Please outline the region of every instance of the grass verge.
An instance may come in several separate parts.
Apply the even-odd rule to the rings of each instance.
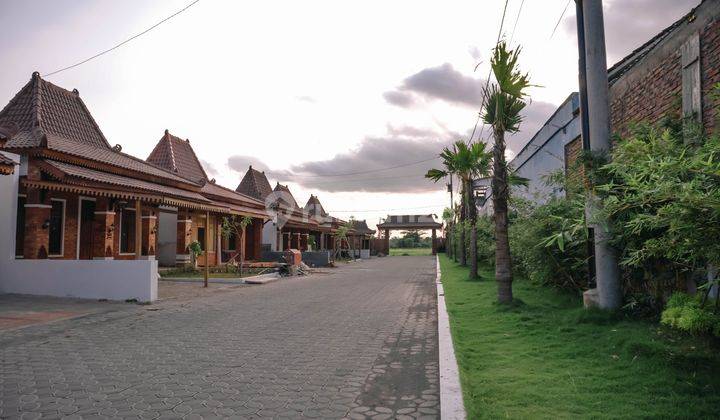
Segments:
[[[582,309],[580,297],[561,294],[553,289],[535,286],[522,279],[514,281],[516,304],[509,307],[496,305],[496,284],[491,271],[483,269],[481,281],[468,281],[467,268],[459,266],[442,254],[440,258],[445,294],[468,418],[717,418],[720,408],[720,356],[716,342],[685,336],[655,324]]]
[[[432,255],[432,248],[390,248],[389,252],[390,256],[421,256]]]

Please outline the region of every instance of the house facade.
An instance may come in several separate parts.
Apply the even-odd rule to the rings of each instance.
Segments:
[[[261,202],[235,194],[227,198],[224,190],[210,182],[187,175],[182,169],[145,161],[123,153],[120,145],[111,146],[76,90],[70,91],[43,80],[36,71],[30,80],[0,112],[0,149],[5,157],[20,163],[3,182],[3,227],[13,246],[4,245],[1,257],[0,291],[11,292],[99,298],[153,300],[157,294],[158,230],[175,232],[175,262],[189,263],[188,244],[205,239],[207,251],[220,249],[219,223],[222,217],[236,215],[263,220],[268,217]],[[172,209],[178,212],[176,223],[159,224],[159,215]],[[222,258],[209,252],[201,264],[218,265]],[[130,276],[134,271],[141,275]]]

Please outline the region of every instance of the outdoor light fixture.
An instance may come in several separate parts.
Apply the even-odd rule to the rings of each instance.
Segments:
[[[48,219],[46,219],[42,225],[42,229],[48,229],[50,225],[50,220]]]

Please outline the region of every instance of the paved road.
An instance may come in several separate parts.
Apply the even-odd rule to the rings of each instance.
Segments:
[[[0,333],[0,418],[103,418],[209,418],[224,417],[247,418],[265,417],[288,418],[439,418],[439,406],[436,302],[433,257],[391,257],[351,264],[306,278],[288,279],[266,285],[240,288],[184,301],[173,300],[150,306],[125,305],[118,309],[71,320]]]

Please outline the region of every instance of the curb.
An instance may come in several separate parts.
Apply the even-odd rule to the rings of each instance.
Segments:
[[[439,359],[440,399],[441,418],[444,420],[465,419],[466,415],[463,400],[462,391],[460,383],[458,367],[453,345],[450,329],[449,317],[446,306],[443,286],[441,280],[441,272],[439,260],[439,256],[436,255],[436,275],[437,297]]]

